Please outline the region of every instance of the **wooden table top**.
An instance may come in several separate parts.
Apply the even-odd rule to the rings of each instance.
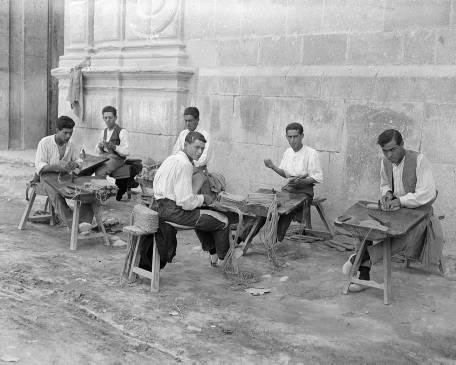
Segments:
[[[83,186],[85,183],[89,183],[94,180],[99,180],[103,181],[107,180],[101,177],[91,176],[75,176],[73,181],[71,181],[71,176],[68,174],[62,175],[58,178],[58,174],[48,174],[43,180],[61,194],[64,198],[69,199],[75,198],[73,194],[75,190],[75,188]],[[78,199],[86,201],[95,199],[95,192],[85,192],[78,195]]]
[[[408,233],[413,227],[431,214],[432,206],[425,206],[413,209],[406,208],[402,208],[396,211],[388,212],[377,209],[368,209],[365,204],[375,202],[359,201],[344,212],[342,215],[353,218],[345,222],[341,222],[336,218],[334,222],[336,226],[342,227],[344,229],[353,233],[359,237],[363,237],[372,229],[369,227],[364,227],[358,223],[365,220],[373,220],[372,216],[378,218],[383,221],[388,223],[388,228],[386,231],[378,230],[374,228],[371,232],[370,239],[382,239],[386,237],[393,237],[402,236]]]
[[[295,194],[284,191],[277,191],[276,194],[278,202],[278,211],[279,215],[288,214],[309,199],[308,195],[304,194]],[[227,207],[229,211],[232,207],[239,209],[243,214],[253,216],[262,217],[266,217],[268,209],[266,206],[257,204],[245,204],[241,206],[234,204],[215,202],[210,206],[216,210],[224,211],[222,210]],[[272,194],[274,191],[267,189],[260,189],[255,192],[259,193]]]
[[[97,167],[103,163],[109,160],[110,159],[103,156],[98,156],[87,154],[86,154],[79,172],[78,175],[89,175],[94,172]]]

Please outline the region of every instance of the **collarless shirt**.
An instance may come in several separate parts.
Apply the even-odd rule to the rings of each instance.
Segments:
[[[199,159],[194,161],[194,166],[197,167],[206,166],[210,162],[212,155],[210,138],[210,134],[206,131],[198,127],[194,130],[200,133],[205,137],[206,141],[205,147],[203,152]],[[187,128],[179,133],[178,137],[173,147],[172,154],[176,154],[179,151],[183,151],[184,147],[185,139],[190,131]]]
[[[418,154],[416,172],[417,181],[414,193],[406,193],[403,184],[402,176],[403,174],[405,157],[399,164],[392,164],[394,187],[394,195],[398,197],[402,207],[415,208],[426,204],[432,201],[436,195],[436,189],[434,179],[432,173],[432,167],[430,163],[423,154]],[[381,176],[380,191],[382,196],[386,194],[387,191],[392,191],[393,189],[389,183],[382,159],[381,164]]]
[[[204,201],[204,196],[199,194],[199,195],[193,193],[192,186],[193,165],[186,154],[179,150],[177,153],[166,158],[159,168],[154,177],[153,186],[154,196],[157,200],[166,198],[175,201],[176,205],[180,206],[185,210],[193,210],[202,205]]]
[[[281,162],[279,168],[284,170],[287,178],[308,174],[308,176],[314,179],[318,183],[323,183],[323,173],[320,164],[318,152],[311,147],[303,145],[303,146],[300,150],[296,152],[290,147],[285,151]]]
[[[35,164],[36,172],[39,174],[43,168],[48,165],[57,164],[60,160],[67,161],[79,161],[79,153],[76,147],[72,144],[71,140],[67,142],[65,151],[63,156],[61,159],[59,148],[55,140],[55,135],[53,135],[42,138],[38,144],[35,159]]]

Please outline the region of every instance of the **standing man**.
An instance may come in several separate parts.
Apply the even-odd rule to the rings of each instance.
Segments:
[[[283,190],[298,194],[306,194],[310,201],[314,195],[313,185],[323,182],[323,175],[317,151],[310,147],[303,145],[303,137],[304,139],[303,126],[299,123],[291,123],[286,126],[286,137],[290,146],[284,153],[281,163],[277,166],[269,159],[264,160],[265,165],[282,177],[288,179],[288,183],[281,189]],[[290,224],[293,219],[301,220],[302,207],[299,208],[286,215],[281,215],[278,222],[277,237],[278,241],[282,241]]]
[[[101,134],[100,139],[95,148],[96,152],[101,156],[106,157],[110,159],[96,169],[95,174],[97,176],[105,177],[109,175],[124,164],[129,153],[128,132],[117,124],[117,110],[112,106],[105,106],[102,110],[102,116],[107,128],[104,129]]]
[[[430,264],[438,264],[442,254],[443,244],[442,230],[439,220],[433,216],[432,205],[437,195],[431,164],[423,154],[410,150],[405,150],[403,138],[400,132],[394,129],[388,129],[379,135],[377,142],[383,152],[384,157],[381,162],[380,186],[381,204],[387,209],[398,209],[402,207],[416,209],[430,210],[429,217],[414,227],[406,236],[393,239],[391,243],[392,247],[392,254],[402,253],[409,258],[419,258],[426,242],[430,247]],[[380,261],[383,257],[383,246],[381,242],[374,245],[368,241],[368,249],[363,253],[359,273],[359,280],[370,280],[370,273],[371,265]],[[348,275],[355,259],[355,254],[343,265],[343,273]],[[352,283],[348,290],[352,292],[358,292],[363,290],[367,287]]]
[[[209,252],[212,266],[217,266],[218,260],[223,260],[229,248],[229,228],[227,216],[210,210],[201,209],[203,204],[212,204],[212,196],[205,194],[194,194],[192,187],[192,176],[195,161],[200,161],[205,149],[206,139],[201,133],[192,130],[186,134],[183,151],[179,151],[165,159],[156,173],[153,184],[153,190],[159,216],[162,221],[168,221],[176,224],[195,227],[195,231],[202,245],[203,250]],[[176,246],[175,230],[173,235],[167,244]],[[161,244],[159,242],[158,246],[160,251]]]
[[[39,177],[40,182],[57,214],[61,221],[64,222],[71,228],[72,222],[72,212],[65,200],[55,189],[45,182],[48,179],[57,179],[59,175],[67,174],[78,168],[79,152],[70,140],[75,124],[71,118],[66,116],[60,116],[56,122],[56,134],[42,138],[38,145],[35,160],[35,164],[36,172]],[[92,208],[88,205],[83,203],[80,212],[80,222],[92,223],[93,217],[93,213]]]

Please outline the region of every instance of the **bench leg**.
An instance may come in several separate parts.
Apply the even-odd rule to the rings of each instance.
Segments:
[[[160,263],[160,257],[156,242],[154,237],[153,249],[152,266],[151,290],[151,292],[155,293],[159,292],[159,285]]]
[[[320,202],[316,201],[314,204],[320,217],[326,228],[331,235],[334,236],[334,230],[325,212],[323,207]]]
[[[29,216],[35,200],[36,196],[36,189],[34,188],[33,187],[32,192],[27,207],[26,207],[22,216],[19,224],[18,227],[19,230],[23,230],[24,229]]]
[[[253,234],[256,230],[261,220],[262,219],[258,218],[257,219],[251,229],[245,241],[245,245],[243,251],[243,255],[247,255],[246,254],[250,246],[253,239]]]
[[[302,222],[300,223],[304,224],[306,229],[312,229],[311,216],[311,212],[310,208],[311,206],[308,200],[303,203],[303,211]]]
[[[128,278],[131,282],[133,279],[133,273],[134,275],[133,269],[138,266],[140,258],[140,255],[138,255],[140,240],[141,237],[139,236],[134,236],[132,243],[134,246],[133,256],[131,262]]]
[[[391,251],[392,253],[391,244],[391,240],[392,239],[388,238],[384,241],[384,255],[383,259],[384,269],[384,304],[386,305],[390,304],[391,294]]]
[[[110,246],[110,242],[105,228],[103,223],[101,213],[101,209],[99,205],[96,202],[91,204],[93,212],[94,212],[95,218],[98,226],[101,230],[103,234],[103,238],[106,246]]]
[[[352,277],[356,275],[362,262],[361,261],[366,249],[367,249],[367,240],[363,240],[359,249],[356,255],[354,263],[348,276],[347,282],[343,290],[343,294],[348,294],[349,292],[349,287],[352,282]]]
[[[56,221],[55,216],[56,218],[55,214],[55,210],[52,204],[49,204],[50,214],[51,215],[50,220],[50,225],[53,226],[55,225]]]
[[[79,200],[75,200],[74,205],[72,224],[71,231],[70,246],[70,250],[76,250],[77,248],[78,237],[79,221],[80,213],[81,201]]]

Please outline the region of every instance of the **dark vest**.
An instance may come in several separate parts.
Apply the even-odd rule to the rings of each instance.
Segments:
[[[418,152],[407,150],[404,158],[404,165],[402,177],[402,181],[404,189],[406,193],[414,193],[416,188],[417,178],[416,173]],[[388,178],[390,186],[394,189],[393,182],[393,168],[392,164],[388,159],[384,158],[383,161],[385,172]]]
[[[120,132],[122,129],[121,127],[116,124],[115,126],[112,134],[109,141],[110,142],[117,146],[121,145],[120,144]],[[105,128],[104,131],[104,141],[106,141],[107,137],[107,128]]]

